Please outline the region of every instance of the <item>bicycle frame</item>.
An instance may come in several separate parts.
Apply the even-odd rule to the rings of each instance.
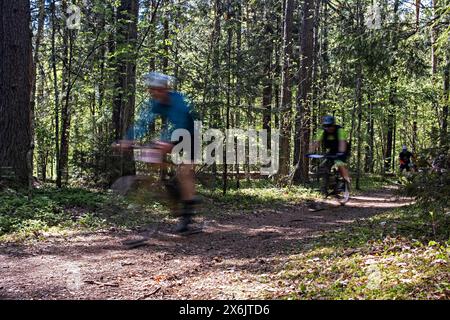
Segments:
[[[341,181],[341,176],[339,171],[335,165],[333,159],[327,158],[319,164],[319,172],[322,179],[322,186],[321,186],[323,194],[327,197],[332,194],[339,194],[339,185]],[[332,190],[332,192],[329,191]]]
[[[347,202],[349,197],[347,186],[334,162],[338,157],[335,155],[322,155],[312,154],[307,156],[310,158],[317,159],[323,159],[323,161],[319,164],[318,169],[319,178],[321,178],[321,191],[324,195],[326,197],[333,194],[339,196],[342,191],[345,191],[346,195],[344,202],[341,202],[341,204]],[[332,177],[332,179],[329,178]]]
[[[129,145],[123,149],[120,144],[113,144],[114,151],[120,150],[120,156],[125,151],[133,152],[133,156],[135,161],[150,165],[156,166],[162,169],[161,173],[158,180],[165,188],[169,197],[172,201],[179,202],[181,198],[181,194],[176,171],[175,170],[171,171],[166,170],[174,165],[166,159],[166,150],[170,148],[167,143],[159,142],[153,142],[147,145],[136,145],[138,144]]]

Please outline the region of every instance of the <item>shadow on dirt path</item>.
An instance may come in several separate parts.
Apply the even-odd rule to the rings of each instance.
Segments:
[[[356,195],[344,208],[330,201],[324,211],[310,212],[306,206],[283,206],[275,209],[259,210],[249,214],[213,219],[208,216],[202,218],[205,228],[203,233],[184,237],[174,235],[169,224],[156,224],[148,227],[150,238],[146,246],[128,250],[123,246],[122,241],[138,235],[110,232],[76,235],[67,239],[55,237],[30,246],[12,245],[0,245],[0,299],[244,299],[259,298],[259,292],[272,290],[270,283],[261,282],[261,278],[272,273],[292,254],[308,248],[311,239],[331,230],[335,230],[354,222],[394,208],[411,204],[411,199],[395,197],[392,188]]]

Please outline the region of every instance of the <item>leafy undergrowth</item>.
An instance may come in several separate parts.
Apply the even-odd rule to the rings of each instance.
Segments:
[[[340,231],[329,233],[318,239],[311,249],[299,248],[303,252],[289,257],[288,261],[270,281],[279,282],[281,294],[268,293],[264,298],[299,299],[450,299],[450,270],[449,266],[450,244],[449,238],[450,222],[449,214],[445,216],[439,221],[433,221],[434,231],[429,220],[424,220],[419,206],[412,206],[376,216],[366,221],[357,223]]]
[[[142,226],[159,219],[166,217],[168,213],[167,207],[156,201],[146,201],[146,194],[142,192],[135,192],[131,197],[125,198],[116,196],[103,191],[72,188],[59,189],[51,187],[45,187],[34,191],[33,199],[29,201],[25,193],[16,192],[11,190],[0,194],[0,242],[14,242],[28,240],[44,240],[48,235],[57,234],[62,234],[75,231],[94,231],[108,228],[127,229]]]

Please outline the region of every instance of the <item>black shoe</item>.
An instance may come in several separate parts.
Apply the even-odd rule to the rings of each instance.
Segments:
[[[183,215],[180,219],[175,229],[175,230],[177,233],[181,233],[185,232],[189,230],[189,225],[193,222],[191,217],[186,215]]]

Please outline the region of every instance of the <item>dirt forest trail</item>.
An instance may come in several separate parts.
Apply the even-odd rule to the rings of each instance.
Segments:
[[[374,192],[368,192],[355,196],[344,208],[330,202],[326,210],[310,212],[305,205],[285,206],[274,209],[260,210],[251,214],[222,217],[213,219],[205,216],[205,232],[187,237],[176,236],[169,232],[173,225],[163,224],[148,227],[151,235],[147,245],[130,250],[125,249],[122,242],[137,234],[110,231],[77,235],[67,238],[55,237],[30,245],[0,245],[0,299],[249,299],[260,298],[263,292],[277,292],[277,284],[260,280],[277,272],[290,255],[308,247],[313,238],[326,232],[397,207],[411,204],[411,199],[395,197],[392,189],[387,188]]]

